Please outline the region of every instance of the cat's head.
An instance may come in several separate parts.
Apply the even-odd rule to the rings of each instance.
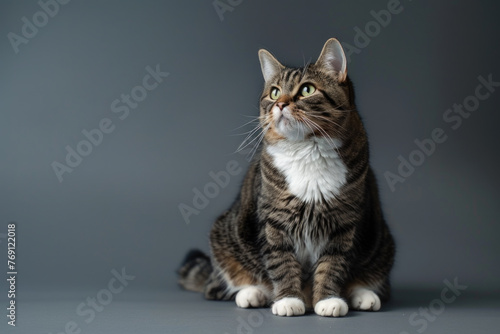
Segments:
[[[269,144],[281,140],[297,141],[308,140],[315,137],[326,137],[332,139],[341,139],[345,134],[344,124],[347,120],[351,111],[355,109],[352,85],[347,75],[346,58],[341,45],[336,39],[332,38],[326,42],[318,59],[314,64],[309,64],[301,68],[290,68],[284,66],[266,50],[259,50],[259,57],[265,85],[260,102],[260,113],[261,125],[265,132],[265,139]]]

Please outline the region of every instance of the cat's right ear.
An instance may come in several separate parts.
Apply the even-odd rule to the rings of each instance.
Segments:
[[[267,82],[274,78],[284,67],[278,60],[272,56],[273,55],[266,50],[262,49],[258,52],[262,72],[265,81]]]
[[[335,38],[331,38],[326,42],[320,55],[316,63],[317,64],[325,69],[329,72],[334,74],[338,76],[339,83],[345,81],[347,76],[347,62],[344,51],[339,41]]]

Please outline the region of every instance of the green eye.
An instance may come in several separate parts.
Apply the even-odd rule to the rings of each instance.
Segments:
[[[311,84],[306,84],[302,86],[301,91],[300,91],[302,96],[305,97],[312,95],[316,90],[316,88]]]
[[[280,97],[281,93],[280,89],[276,87],[273,87],[271,90],[271,91],[270,95],[271,99],[276,100]]]

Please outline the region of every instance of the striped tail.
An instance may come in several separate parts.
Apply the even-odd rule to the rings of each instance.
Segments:
[[[187,254],[178,272],[179,278],[178,282],[184,289],[197,292],[203,292],[207,281],[212,271],[212,265],[208,256],[199,250],[194,249]]]

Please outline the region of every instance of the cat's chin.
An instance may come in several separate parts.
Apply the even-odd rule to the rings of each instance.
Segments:
[[[310,130],[302,124],[295,122],[295,124],[287,120],[281,120],[276,126],[274,130],[281,137],[285,140],[292,141],[302,141],[306,140],[309,136]]]

